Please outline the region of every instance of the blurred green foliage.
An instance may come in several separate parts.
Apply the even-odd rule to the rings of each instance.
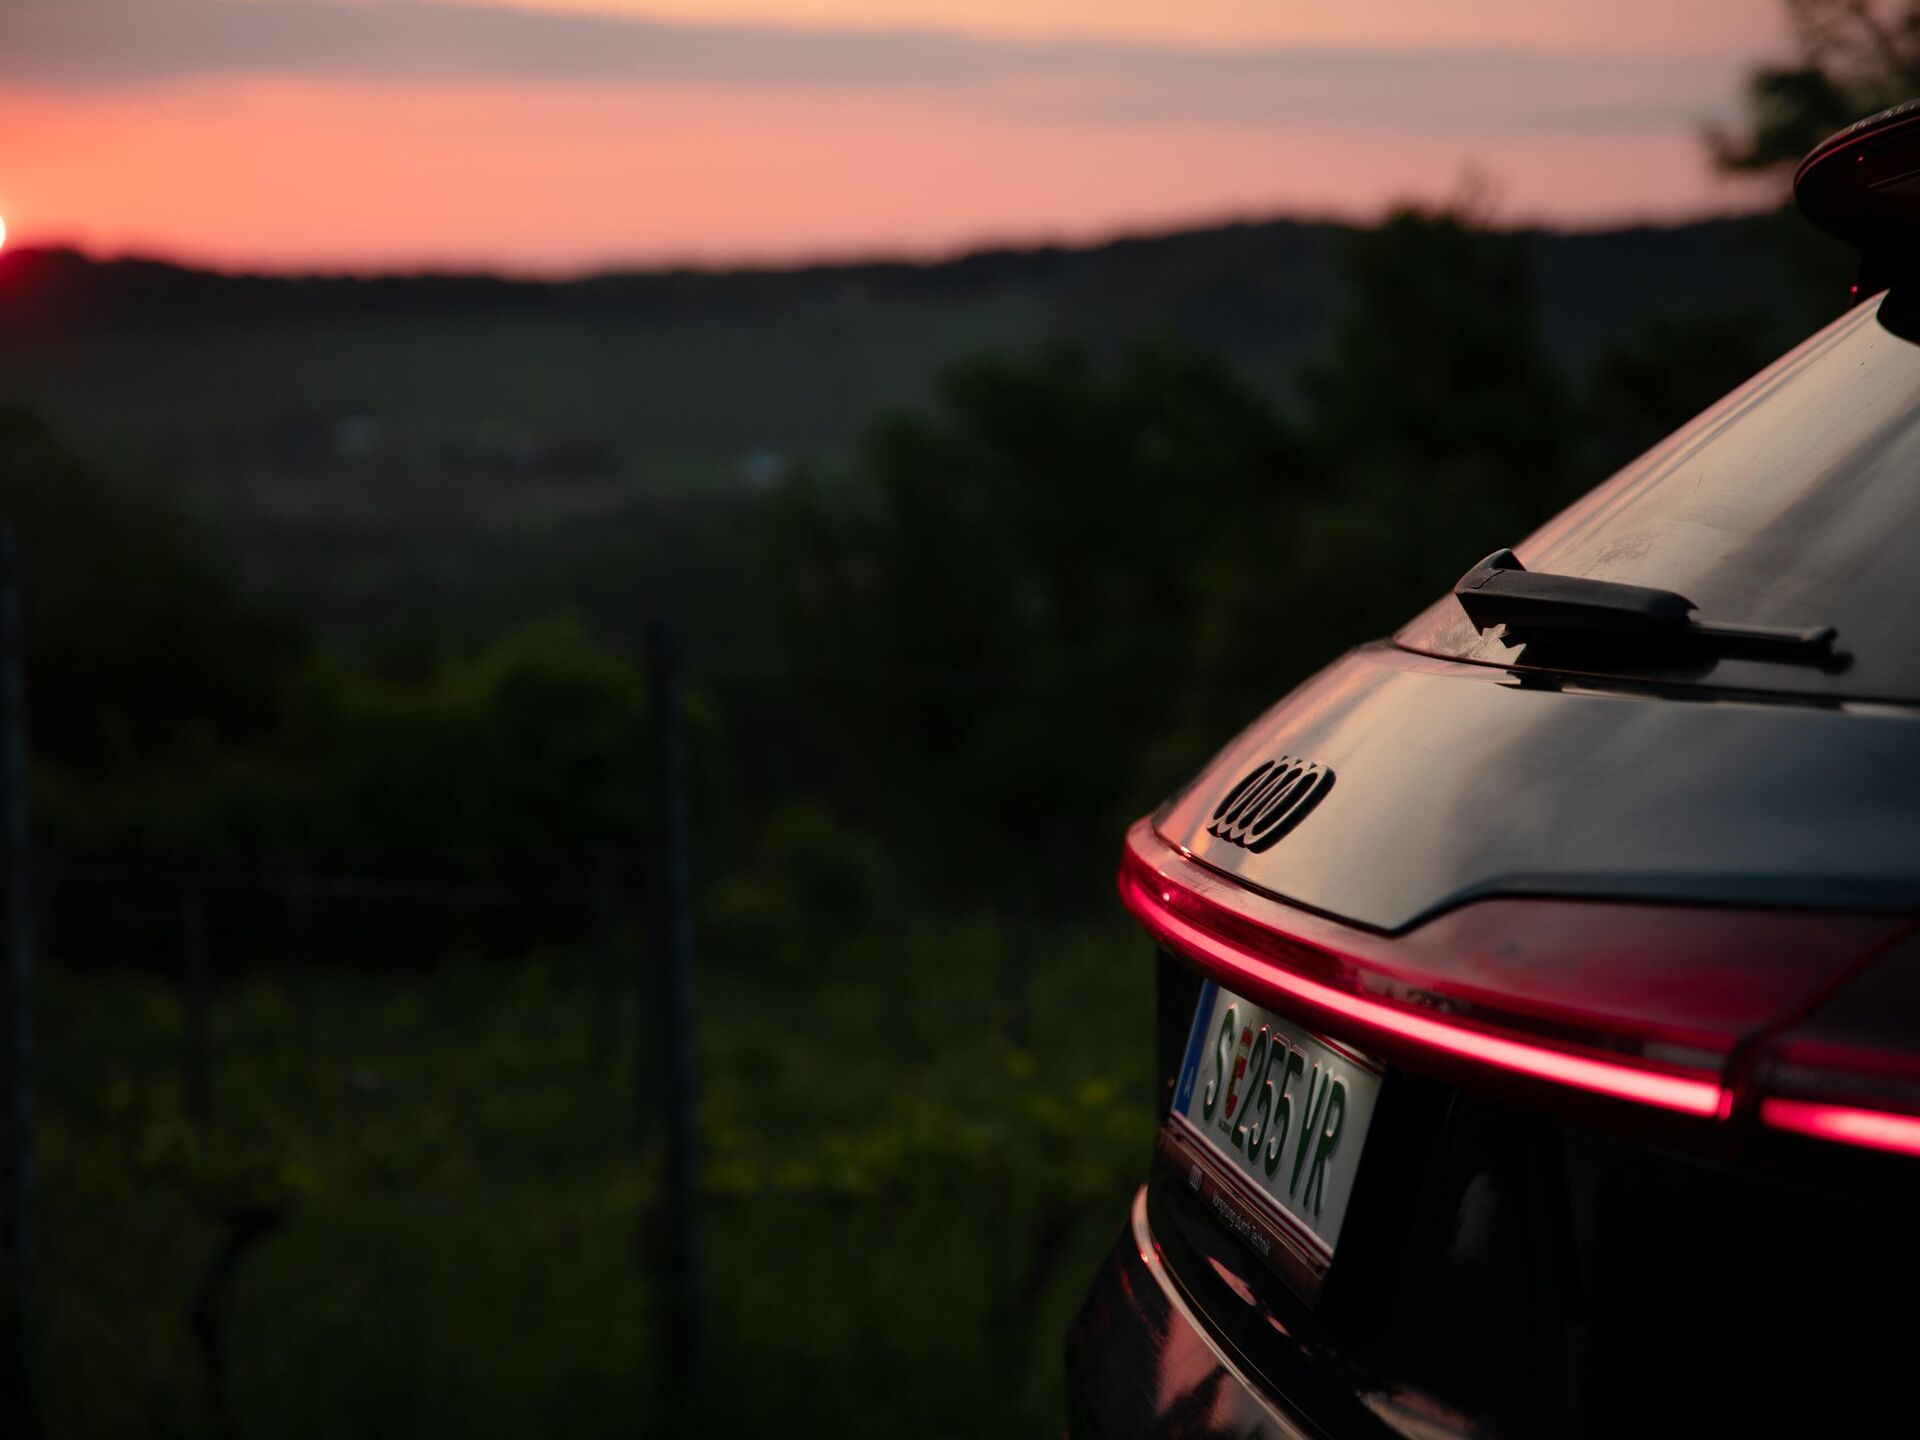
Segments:
[[[1238,368],[1167,331],[1100,353],[1064,342],[971,360],[948,371],[932,405],[882,415],[848,457],[823,459],[643,537],[643,554],[674,553],[702,577],[681,599],[725,593],[724,618],[694,612],[701,843],[721,925],[774,937],[787,916],[990,899],[1028,912],[1081,913],[1103,895],[1114,836],[1239,726],[1344,647],[1393,630],[1487,550],[1516,542],[1567,499],[1735,383],[1781,344],[1781,318],[1760,307],[1666,312],[1623,332],[1584,369],[1571,369],[1550,342],[1528,236],[1492,230],[1471,207],[1407,212],[1327,241],[1333,300],[1324,337],[1278,405]],[[303,622],[231,580],[200,529],[73,459],[40,423],[18,409],[0,413],[0,487],[26,548],[42,837],[66,858],[139,867],[157,853],[178,864],[576,872],[609,847],[637,854],[645,804],[646,695],[631,647],[638,620],[521,619],[474,640],[439,638],[404,607],[354,648],[308,641]]]
[[[799,715],[836,788],[900,850],[953,864],[962,879],[1024,885],[1037,896],[1088,895],[1052,862],[1084,857],[1089,831],[1110,848],[1117,805],[1140,792],[1139,747],[1178,715],[1197,676],[1192,640],[1234,534],[1306,487],[1301,448],[1285,426],[1226,367],[1169,340],[1138,345],[1109,367],[1074,349],[1048,349],[1028,359],[984,359],[953,372],[933,413],[896,416],[874,427],[853,474],[812,475],[778,497],[773,544],[795,681],[813,698]],[[988,857],[1012,849],[1018,864],[997,868]]]
[[[623,1146],[629,1120],[589,1046],[594,999],[576,957],[556,951],[510,967],[447,963],[400,977],[314,972],[289,983],[263,974],[225,991],[216,1008],[211,1115],[189,1115],[177,1072],[185,1018],[171,987],[149,976],[50,974],[43,1020],[44,1347],[49,1434],[75,1437],[216,1434],[186,1318],[236,1203],[273,1204],[285,1222],[252,1256],[232,1292],[229,1389],[238,1432],[289,1439],[647,1433],[655,1381],[641,1231],[655,1189],[651,1162]],[[1058,1340],[1098,1257],[1113,1240],[1153,1134],[1151,969],[1127,934],[1087,928],[1013,935],[995,922],[888,931],[815,927],[812,980],[771,977],[733,954],[702,970],[700,1042],[711,1378],[700,1407],[714,1433],[865,1436],[1046,1434],[1058,1429]],[[1031,946],[1032,1051],[1016,1046],[998,1027],[999,979],[1011,943]]]
[[[880,422],[848,465],[814,472],[776,497],[769,523],[793,691],[810,697],[797,716],[834,794],[936,893],[1076,910],[1103,887],[1115,836],[1239,726],[1345,647],[1391,632],[1490,550],[1515,543],[1572,497],[1756,370],[1778,345],[1769,317],[1752,310],[1665,314],[1606,348],[1587,374],[1568,374],[1546,342],[1527,244],[1464,213],[1407,211],[1339,241],[1330,258],[1341,294],[1322,349],[1300,369],[1293,405],[1271,407],[1237,373],[1169,336],[1141,341],[1104,361],[1073,347],[980,361],[950,373],[936,408]]]
[[[151,493],[114,481],[73,457],[39,417],[17,405],[0,405],[0,520],[13,529],[23,551],[23,596],[36,752],[52,761],[86,767],[149,762],[186,741],[235,744],[271,728],[280,680],[304,653],[301,627],[246,600],[202,536]]]
[[[273,725],[251,741],[218,747],[191,736],[147,766],[87,767],[50,758],[43,767],[41,818],[45,842],[64,856],[101,860],[159,857],[174,863],[283,862],[350,870],[459,871],[504,864],[527,869],[574,867],[601,847],[631,843],[641,827],[646,790],[646,700],[636,663],[595,643],[576,621],[557,619],[527,624],[478,651],[451,655],[416,674],[388,674],[322,654],[278,678]],[[698,734],[710,727],[703,705],[693,715]]]
[[[528,624],[476,654],[452,657],[416,679],[393,679],[361,673],[336,661],[301,674],[288,696],[285,726],[264,758],[283,785],[267,815],[252,817],[260,837],[299,835],[305,849],[321,855],[410,856],[426,861],[469,863],[502,856],[573,859],[589,847],[629,840],[642,824],[646,727],[645,689],[635,664],[594,644],[580,625],[565,620]]]

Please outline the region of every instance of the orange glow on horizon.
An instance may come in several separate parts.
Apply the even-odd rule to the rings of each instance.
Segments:
[[[1778,198],[1713,174],[1700,133],[1736,114],[1743,61],[1781,53],[1780,0],[1456,0],[1356,0],[1283,6],[1264,0],[818,0],[463,0],[410,4],[207,5],[203,0],[147,0],[125,12],[142,23],[99,27],[94,7],[39,0],[18,17],[0,9],[0,166],[14,244],[63,243],[237,266],[357,268],[477,265],[537,273],[685,260],[703,263],[951,253],[991,243],[1068,242],[1273,214],[1372,220],[1394,203],[1452,196],[1468,170],[1487,176],[1506,222],[1585,226],[1721,214]]]
[[[1087,240],[1190,223],[1287,214],[1373,218],[1395,200],[1445,198],[1470,164],[1491,178],[1501,221],[1582,224],[1690,216],[1749,207],[1754,192],[1715,182],[1692,130],[1461,139],[1306,124],[1023,122],[904,93],[456,84],[383,85],[253,79],[78,98],[0,92],[0,133],[37,137],[6,157],[8,205],[17,242],[64,243],[233,266],[346,268],[485,266],[537,273],[687,261],[713,263],[954,252],[984,243]],[[128,136],[139,135],[140,165],[126,165]]]

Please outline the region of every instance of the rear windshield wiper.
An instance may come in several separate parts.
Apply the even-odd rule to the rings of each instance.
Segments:
[[[1495,551],[1461,578],[1453,592],[1478,632],[1505,623],[1510,638],[1524,643],[1530,636],[1584,632],[1593,636],[1640,637],[1650,643],[1689,643],[1723,651],[1746,652],[1789,663],[1825,663],[1832,659],[1836,631],[1831,627],[1794,628],[1707,621],[1692,618],[1695,603],[1674,592],[1624,583],[1527,571],[1510,549]]]

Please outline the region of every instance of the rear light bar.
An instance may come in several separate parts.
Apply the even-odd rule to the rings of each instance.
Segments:
[[[1757,1096],[1760,1122],[1778,1131],[1897,1154],[1920,1156],[1920,936],[1910,932],[1827,1000],[1789,1026],[1779,1028],[1748,1052],[1745,1076]]]
[[[1122,895],[1138,919],[1164,944],[1198,962],[1229,989],[1260,999],[1274,993],[1318,1012],[1352,1022],[1368,1039],[1406,1042],[1408,1046],[1546,1082],[1693,1115],[1718,1116],[1731,1100],[1715,1076],[1669,1073],[1526,1042],[1341,991],[1267,963],[1180,916],[1182,896],[1171,887],[1154,891],[1131,876],[1123,878]]]
[[[1778,1130],[1829,1141],[1912,1156],[1920,1156],[1920,1117],[1834,1104],[1769,1097],[1759,1101],[1760,1122]]]
[[[1723,1121],[1748,1105],[1736,1062],[1753,1040],[1804,1016],[1910,927],[1901,917],[1698,908],[1599,901],[1499,899],[1476,902],[1394,937],[1335,922],[1235,884],[1161,839],[1144,820],[1129,835],[1117,883],[1126,906],[1157,941],[1227,987],[1416,1069],[1435,1070],[1482,1086],[1492,1084],[1693,1121]],[[1761,1123],[1792,1133],[1865,1144],[1920,1153],[1920,1119],[1769,1098],[1758,1107]]]

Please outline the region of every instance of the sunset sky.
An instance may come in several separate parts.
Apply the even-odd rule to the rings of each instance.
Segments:
[[[1743,69],[1784,44],[1777,0],[714,0],[0,0],[0,207],[14,244],[62,242],[250,267],[475,265],[556,273],[619,264],[947,252],[980,242],[1089,237],[1208,219],[1282,213],[1371,215],[1395,200],[1449,195],[1470,166],[1489,180],[1503,218],[1568,224],[1695,215],[1752,201],[1708,171],[1701,127],[1732,116]]]

